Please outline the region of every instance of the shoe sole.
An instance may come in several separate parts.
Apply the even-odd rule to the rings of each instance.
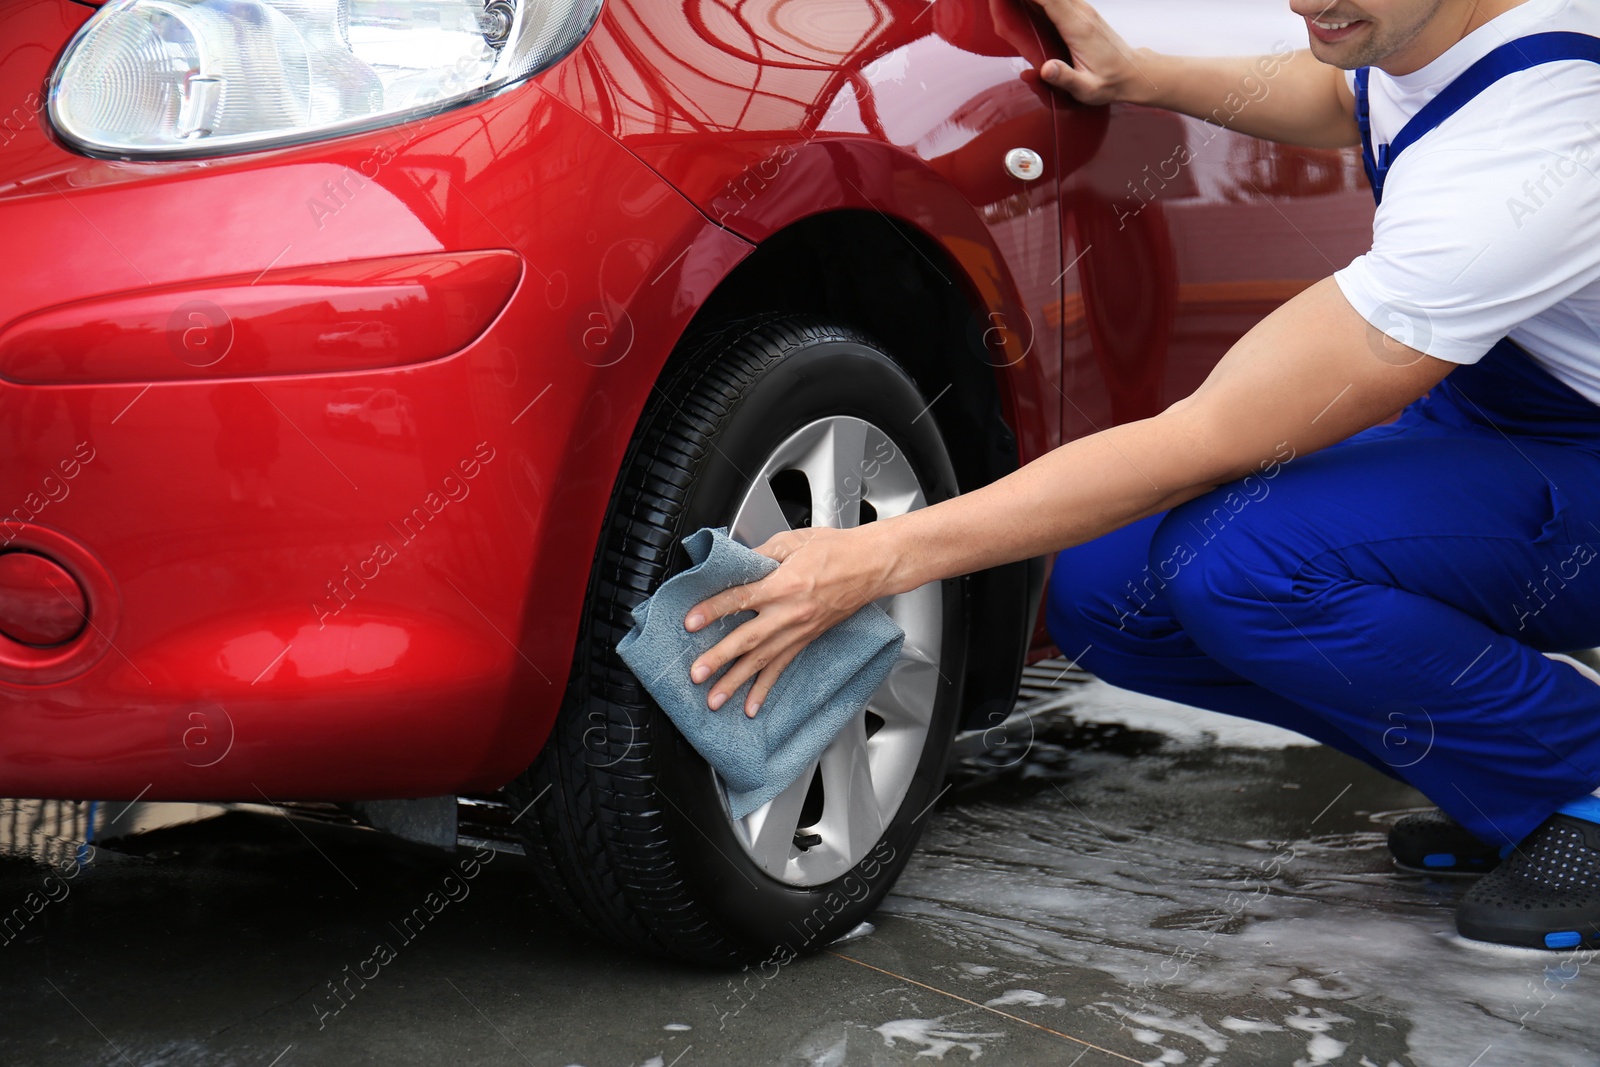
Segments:
[[[1398,859],[1392,857],[1393,866],[1399,871],[1408,874],[1457,879],[1472,880],[1480,878],[1495,869],[1494,865],[1479,868],[1453,867],[1420,867],[1405,863]]]
[[[1550,930],[1481,924],[1463,921],[1457,916],[1457,931],[1464,939],[1495,945],[1551,951],[1571,951],[1584,948],[1600,946],[1600,932],[1590,931],[1587,936],[1576,930]]]

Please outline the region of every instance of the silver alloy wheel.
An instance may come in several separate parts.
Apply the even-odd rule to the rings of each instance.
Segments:
[[[820,885],[846,874],[874,847],[898,811],[922,758],[936,699],[944,620],[940,583],[933,583],[877,602],[906,633],[901,655],[861,716],[857,717],[790,788],[743,819],[732,820],[723,781],[715,776],[723,807],[748,855],[771,877],[795,886]],[[903,514],[926,505],[923,489],[905,456],[880,428],[856,417],[836,416],[816,420],[787,437],[768,457],[736,510],[729,529],[734,540],[753,548],[792,526],[791,517],[808,508],[811,527],[852,528],[867,520]]]

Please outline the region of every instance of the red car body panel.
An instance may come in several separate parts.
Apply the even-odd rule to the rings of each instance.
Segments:
[[[1059,298],[1061,273],[1057,184],[1052,178],[1028,182],[1009,175],[1000,162],[1010,148],[1029,148],[1049,160],[1054,154],[1054,94],[1031,74],[1046,52],[1022,4],[1008,0],[978,11],[967,1],[866,0],[823,15],[794,2],[742,5],[737,15],[716,5],[672,5],[640,0],[613,0],[579,53],[547,77],[548,86],[654,168],[719,224],[756,243],[808,217],[834,211],[880,212],[922,231],[961,268],[957,278],[990,325],[984,339],[1024,461],[1060,444],[1060,329],[1029,310],[1049,306]]]
[[[41,102],[50,65],[91,9],[68,0],[11,0],[1,16],[0,99],[25,102],[0,124],[0,396],[0,552],[34,551],[67,569],[90,605],[89,625],[67,645],[42,650],[5,636],[5,611],[40,589],[0,585],[0,794],[45,797],[237,799],[416,797],[496,788],[535,757],[561,702],[603,515],[633,430],[665,361],[697,311],[757,245],[810,217],[844,211],[882,214],[924,238],[977,319],[1022,460],[1111,422],[1146,416],[1190,389],[1227,346],[1272,306],[1363,250],[1371,206],[1351,152],[1295,152],[1223,133],[1203,156],[1152,183],[1148,169],[1216,128],[1143,108],[1084,109],[1040,87],[1030,72],[1062,45],[1020,0],[870,0],[824,7],[786,0],[732,6],[612,1],[581,48],[538,78],[421,122],[297,146],[176,163],[92,159],[68,150],[49,131]],[[1013,178],[1000,160],[1021,146],[1047,161],[1043,180]]]
[[[505,306],[522,275],[522,260],[513,251],[400,256],[307,267],[274,268],[254,274],[138,290],[59,305],[15,320],[0,333],[0,378],[21,384],[140,383],[189,378],[233,378],[401,366],[449,356],[475,342]]]
[[[7,551],[35,548],[117,595],[90,586],[92,647],[66,681],[13,669],[0,683],[0,787],[7,795],[144,797],[421,796],[497,787],[525,767],[549,730],[569,666],[594,543],[624,449],[659,368],[694,310],[750,246],[711,223],[622,147],[534,85],[417,124],[300,147],[181,164],[84,159],[53,142],[37,113],[0,146],[0,227],[13,251],[0,293],[0,321],[10,337],[40,312],[147,290],[226,305],[215,280],[283,273],[324,278],[352,260],[430,256],[445,271],[464,252],[510,250],[524,267],[515,296],[471,344],[427,362],[320,375],[249,367],[249,376],[215,381],[228,359],[180,380],[106,382],[97,360],[78,383],[0,382],[0,489]],[[63,0],[23,0],[0,11],[0,39],[35,43],[0,66],[2,98],[37,101],[51,62],[87,9]],[[361,391],[394,390],[409,410],[397,433],[360,433],[344,411]],[[83,442],[93,453],[68,480],[58,468]]]

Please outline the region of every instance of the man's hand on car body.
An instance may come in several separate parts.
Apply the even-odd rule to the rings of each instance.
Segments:
[[[1071,65],[1057,58],[1040,65],[1040,79],[1070,95],[1081,104],[1096,106],[1124,102],[1168,109],[1218,124],[1236,132],[1314,149],[1358,145],[1360,132],[1354,118],[1354,99],[1341,69],[1320,61],[1307,49],[1290,51],[1284,42],[1270,54],[1250,56],[1175,56],[1129,46],[1092,5],[1080,0],[1035,0],[1051,19],[1071,55]]]
[[[1133,49],[1106,22],[1096,9],[1080,0],[1037,0],[1051,19],[1073,56],[1071,65],[1059,59],[1047,60],[1039,70],[1041,79],[1086,105],[1099,106],[1121,101],[1133,101],[1157,88],[1140,68]]]

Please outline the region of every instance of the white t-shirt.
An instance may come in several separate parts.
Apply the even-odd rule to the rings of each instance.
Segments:
[[[1491,86],[1404,151],[1392,164],[1375,218],[1372,249],[1333,276],[1350,303],[1368,322],[1399,341],[1435,357],[1462,364],[1475,362],[1502,337],[1510,336],[1554,376],[1600,405],[1600,62],[1563,59],[1511,74]],[[1393,141],[1409,118],[1471,64],[1508,40],[1545,31],[1575,31],[1600,36],[1600,0],[1528,0],[1473,31],[1428,65],[1395,78],[1374,67],[1369,74],[1369,102],[1374,146]]]

